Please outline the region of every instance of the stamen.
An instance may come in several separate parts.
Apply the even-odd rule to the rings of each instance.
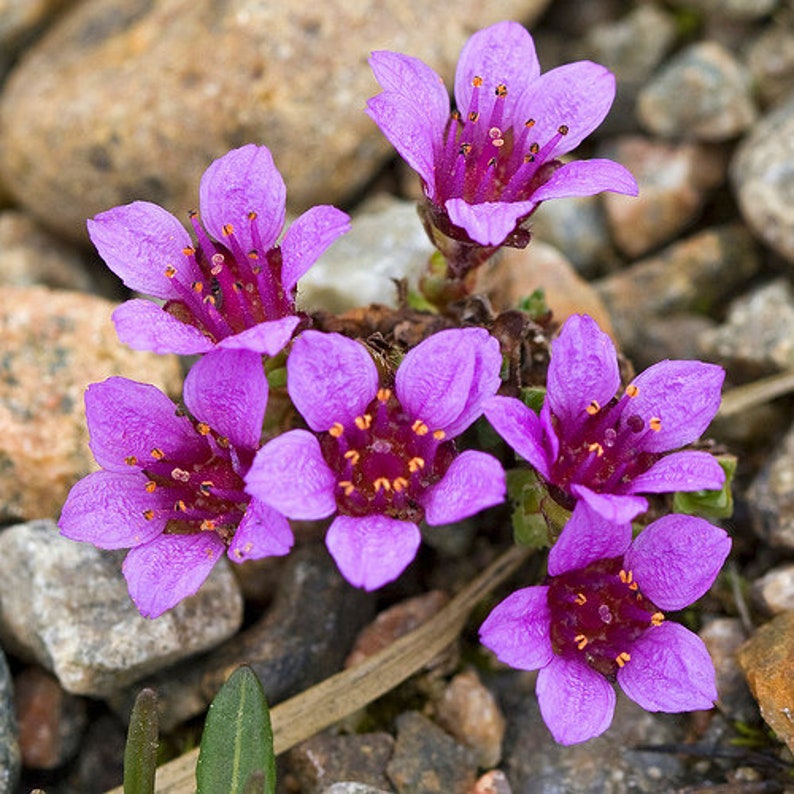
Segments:
[[[171,477],[176,480],[182,482],[188,482],[190,478],[190,473],[178,467],[173,469],[171,473]]]
[[[165,269],[164,273],[167,278],[174,278],[177,272],[176,268],[172,265],[169,264]]]
[[[379,477],[374,480],[373,485],[376,493],[382,489],[387,492],[391,490],[391,483],[387,478],[383,477]]]
[[[409,481],[402,477],[398,477],[393,480],[392,485],[394,491],[398,493],[402,491],[409,486]]]
[[[651,625],[656,626],[660,625],[664,622],[665,617],[663,613],[657,610],[651,617]]]
[[[596,457],[600,457],[604,454],[604,450],[601,444],[597,442],[594,442],[588,445],[588,451],[592,453],[596,453]]]
[[[445,431],[438,429],[440,430],[435,430],[432,435],[433,435],[433,438],[439,441],[443,440],[446,436],[446,435]]]
[[[482,87],[483,83],[483,78],[479,76],[475,76],[472,80],[472,86],[476,88]]]
[[[153,458],[157,460],[161,460],[165,457],[165,453],[159,448],[153,448],[150,453]]]
[[[569,131],[569,127],[567,125],[563,124],[558,127],[558,133],[563,136],[567,135]]]
[[[332,437],[336,438],[340,438],[344,432],[344,428],[342,424],[338,422],[334,422],[332,426],[329,428],[328,432]]]
[[[619,577],[621,582],[625,584],[630,584],[633,580],[633,571],[628,571],[621,569],[619,573]]]
[[[652,431],[657,432],[661,431],[662,424],[661,419],[657,417],[654,417],[649,420],[649,426]]]
[[[203,282],[198,281],[194,281],[191,285],[191,289],[198,294],[203,293],[204,286]]]
[[[594,399],[590,403],[587,407],[586,411],[588,415],[593,416],[597,414],[601,409],[601,407],[598,401]]]
[[[526,121],[524,126],[528,129],[532,128],[536,123],[535,119],[530,118]]]
[[[222,226],[222,233],[228,237],[234,234],[234,228],[232,224],[227,223]]]
[[[206,519],[201,522],[199,528],[203,531],[212,531],[216,529],[216,522],[210,519]]]
[[[414,421],[411,427],[412,431],[419,436],[423,436],[429,432],[429,428],[422,420],[418,419]]]
[[[145,489],[148,493],[152,493],[156,490],[157,485],[154,481],[150,480],[146,482]]]
[[[360,454],[357,450],[350,449],[344,453],[344,458],[349,460],[352,466],[357,465],[360,459]]]
[[[196,426],[196,430],[200,435],[205,436],[210,435],[211,429],[209,425],[203,422],[199,422]]]
[[[249,210],[247,214],[247,218],[251,221],[252,221],[256,220],[258,216],[256,211],[252,210]]]
[[[350,496],[355,490],[353,483],[349,481],[339,481],[338,485],[343,489],[345,496]]]
[[[631,660],[630,654],[626,652],[622,652],[614,659],[619,668],[623,668],[627,662]]]
[[[576,604],[582,606],[587,603],[587,597],[582,593],[577,593],[574,599]]]
[[[391,390],[387,388],[380,388],[377,392],[376,396],[379,402],[383,403],[388,402],[392,394]]]
[[[508,92],[508,87],[504,84],[498,84],[495,89],[495,95],[500,98],[507,96]]]
[[[629,384],[625,390],[625,394],[630,398],[634,398],[639,394],[639,390],[637,386],[633,384]]]
[[[212,481],[202,481],[199,486],[199,490],[203,496],[211,496],[211,490],[214,485]]]
[[[133,455],[128,455],[130,456],[126,456],[124,460],[126,465],[133,466],[137,465],[138,461],[137,457]]]
[[[187,257],[191,257],[195,255],[196,254],[196,250],[193,246],[188,246],[182,249],[182,253]]]
[[[472,144],[464,142],[460,145],[459,150],[459,154],[465,157],[471,153],[472,149]]]
[[[583,634],[579,634],[574,637],[574,640],[577,644],[577,650],[583,650],[588,644],[588,639]]]
[[[148,521],[153,520],[155,516],[155,512],[151,509],[146,509],[148,510],[143,511],[143,517]]]
[[[425,460],[419,456],[413,458],[408,461],[408,466],[409,472],[414,473],[424,468],[425,464]]]
[[[365,430],[370,428],[372,423],[372,416],[369,414],[364,414],[353,419],[357,428],[361,430]]]
[[[174,506],[174,510],[178,512],[187,512],[187,506],[184,500],[179,499],[175,502]]]
[[[468,120],[473,123],[477,122],[480,116],[480,112],[473,111],[468,114]]]

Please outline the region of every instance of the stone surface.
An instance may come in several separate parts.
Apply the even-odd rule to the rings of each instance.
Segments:
[[[788,611],[778,616],[757,630],[754,634],[739,650],[738,659],[764,719],[780,740],[786,743],[790,750],[794,751],[794,611]]]
[[[401,714],[397,719],[397,738],[393,755],[387,767],[387,775],[399,794],[468,794],[475,783],[476,762],[472,751],[457,742],[434,723],[419,713],[414,711]]]
[[[742,20],[749,19],[754,19],[765,16],[773,11],[779,5],[779,0],[686,0],[680,4],[686,7],[703,13],[709,16],[717,17],[726,16],[730,18]]]
[[[752,592],[755,599],[764,610],[773,614],[778,614],[788,611],[794,611],[794,562],[777,566],[769,570],[762,576],[754,581],[752,585]]]
[[[389,782],[385,775],[385,769],[394,749],[395,741],[387,732],[349,735],[334,735],[326,732],[318,735],[298,745],[289,752],[287,759],[290,771],[302,794],[317,794],[335,783],[352,782],[382,789],[389,789]]]
[[[477,780],[471,794],[512,794],[512,789],[506,775],[500,770],[491,770]]]
[[[668,61],[640,92],[637,105],[637,114],[641,124],[648,130],[665,138],[692,139],[703,141],[722,141],[734,138],[749,129],[757,115],[752,96],[750,77],[745,67],[724,47],[716,42],[705,41],[690,45]]]
[[[791,426],[748,489],[747,498],[754,528],[761,538],[774,547],[789,549],[794,549],[794,426]]]
[[[611,317],[595,289],[575,272],[573,267],[557,249],[539,241],[533,241],[524,249],[505,248],[477,272],[477,290],[488,294],[496,310],[515,309],[521,300],[528,297],[537,289],[543,288],[547,305],[551,308],[557,321],[562,322],[572,313],[586,313],[593,317],[607,333],[613,334]]]
[[[630,355],[644,346],[647,318],[654,316],[662,318],[678,312],[693,311],[708,311],[752,277],[760,267],[760,260],[750,234],[739,223],[706,229],[670,245],[658,253],[594,283],[595,288],[609,310],[619,342]]]
[[[62,687],[69,692],[97,697],[108,695],[155,671],[214,646],[236,632],[242,621],[242,603],[236,583],[224,559],[216,566],[199,592],[156,620],[143,619],[130,599],[120,571],[121,555],[102,552],[89,544],[78,543],[62,537],[52,521],[33,521],[0,531],[0,638],[5,646],[24,658],[33,659],[56,675]]]
[[[393,307],[397,305],[397,292],[394,280],[405,278],[414,290],[430,256],[434,250],[425,233],[413,202],[390,200],[370,211],[365,211],[353,218],[351,231],[338,240],[299,282],[298,306],[308,311],[323,309],[327,311],[339,312],[373,303],[381,303]]]
[[[742,216],[755,235],[794,266],[794,98],[776,108],[755,125],[752,131],[738,146],[731,167],[731,179]]]
[[[322,790],[321,794],[393,794],[391,789],[386,790],[355,782],[338,782]]]
[[[178,359],[130,350],[118,342],[110,317],[115,305],[104,299],[75,292],[50,290],[43,287],[4,287],[0,293],[0,336],[3,340],[2,367],[0,371],[0,521],[57,517],[71,485],[96,466],[87,445],[83,397],[86,386],[115,374],[148,382],[178,395],[181,381]]]
[[[13,58],[22,47],[32,39],[34,35],[49,23],[54,15],[66,4],[66,0],[0,0],[0,75],[7,69]]]
[[[18,741],[18,730],[16,721],[13,697],[13,684],[5,656],[0,648],[0,794],[12,794],[16,791],[16,787],[20,771],[20,753]]]
[[[87,722],[86,700],[63,691],[56,678],[37,666],[31,666],[24,669],[15,679],[15,696],[21,757],[25,768],[47,770],[62,766],[78,751]]]
[[[177,665],[139,683],[157,690],[161,729],[167,731],[204,711],[232,670],[245,660],[261,679],[271,706],[339,671],[357,633],[372,617],[373,603],[371,595],[352,587],[342,578],[324,546],[318,544],[294,548],[285,559],[280,586],[272,606],[252,624],[212,652],[192,661],[190,666]],[[123,697],[113,699],[112,705],[122,715],[129,714],[135,694],[125,693]]]
[[[256,0],[89,0],[73,7],[25,57],[9,77],[0,106],[0,180],[36,216],[71,238],[84,235],[84,219],[112,206],[136,199],[151,199],[181,214],[196,206],[198,178],[210,162],[231,147],[254,141],[269,146],[286,181],[293,206],[338,202],[361,188],[390,154],[389,144],[361,109],[378,88],[365,61],[372,50],[391,49],[422,58],[451,80],[461,47],[472,31],[507,17],[530,22],[549,0],[503,0],[497,6],[476,0],[447,0],[429,5],[421,0],[389,0],[376,4],[336,1],[323,4],[263,3]]]
[[[662,244],[670,241],[696,221],[711,190],[721,184],[726,178],[727,164],[723,151],[716,147],[693,143],[673,144],[638,136],[628,136],[616,140],[609,146],[601,147],[599,154],[619,162],[631,171],[639,185],[639,196],[633,197],[606,192],[602,198],[612,238],[622,253],[632,259],[645,254]]]
[[[469,670],[456,675],[450,682],[436,705],[438,721],[452,736],[476,752],[477,766],[487,769],[496,766],[500,762],[502,751],[502,742],[505,730],[505,720],[493,695],[483,684],[475,671]]]
[[[745,60],[761,100],[767,105],[774,105],[780,102],[790,93],[794,76],[794,30],[784,25],[775,25],[764,28],[750,43],[745,54]]]
[[[749,290],[729,305],[725,323],[717,328],[706,330],[699,336],[699,343],[706,356],[727,366],[732,373],[743,380],[768,374],[785,369],[794,369],[794,290],[788,280],[781,278]]]

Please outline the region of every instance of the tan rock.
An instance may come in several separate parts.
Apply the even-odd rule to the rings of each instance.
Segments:
[[[24,58],[9,77],[0,106],[0,178],[26,208],[70,237],[84,237],[84,219],[112,206],[136,199],[154,200],[181,214],[196,206],[198,178],[211,161],[232,147],[251,141],[269,146],[285,178],[293,207],[338,202],[365,184],[392,149],[363,110],[364,102],[379,90],[366,61],[371,50],[390,49],[420,57],[451,81],[461,47],[472,31],[509,17],[529,23],[547,6],[549,0],[500,0],[499,4],[472,0],[385,0],[375,3],[334,0],[324,3],[192,0],[89,0],[73,7]]]
[[[152,383],[178,396],[180,389],[180,373],[177,359],[131,350],[119,343],[109,316],[116,305],[101,298],[40,287],[4,287],[0,294],[0,336],[3,340],[3,352],[0,361],[0,519],[56,518],[71,485],[95,466],[87,442],[83,401],[85,386],[115,374]]]
[[[762,716],[781,741],[785,742],[790,750],[794,751],[794,611],[787,611],[760,628],[739,650],[738,659],[753,694],[758,702]]]

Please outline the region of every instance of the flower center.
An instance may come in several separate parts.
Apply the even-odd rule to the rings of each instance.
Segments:
[[[197,214],[191,213],[191,220],[197,240],[196,245],[183,249],[184,258],[179,265],[169,264],[163,274],[171,280],[178,296],[166,302],[164,309],[182,321],[199,329],[215,343],[267,320],[279,319],[292,313],[292,298],[284,294],[281,281],[281,251],[277,248],[266,250],[260,245],[249,251],[244,251],[230,223],[224,226],[224,244],[211,240],[199,222]],[[255,222],[257,213],[251,212],[249,216],[252,239],[258,243],[259,237]]]
[[[151,497],[151,506],[142,513],[147,520],[166,519],[165,534],[194,534],[201,531],[214,531],[228,546],[247,508],[250,498],[245,492],[244,475],[252,461],[252,455],[241,450],[231,450],[228,439],[216,433],[204,423],[194,421],[195,430],[207,441],[205,455],[186,455],[176,451],[170,454],[159,448],[152,448],[149,460],[141,461],[134,456],[129,456],[124,460],[129,466],[140,469],[147,478],[144,488]],[[241,461],[241,453],[246,459]]]
[[[586,567],[551,578],[548,593],[548,603],[551,614],[551,642],[555,654],[568,658],[579,657],[599,673],[611,679],[631,659],[630,650],[635,640],[651,626],[660,625],[664,619],[663,613],[641,594],[631,572],[623,569],[623,558],[601,559]]]
[[[542,142],[533,137],[532,130],[537,125],[534,119],[528,119],[520,127],[504,121],[504,108],[509,88],[503,83],[487,87],[481,77],[473,77],[469,108],[460,108],[452,114],[447,127],[444,147],[439,158],[437,194],[445,198],[463,198],[469,203],[527,200],[540,185],[545,183],[561,164],[551,156],[560,139],[569,133],[568,126],[562,124],[548,141]]]
[[[641,417],[626,410],[629,402],[640,392],[632,383],[619,400],[615,398],[603,409],[595,400],[590,403],[583,418],[571,426],[552,415],[552,422],[560,442],[558,457],[553,464],[550,479],[565,491],[572,484],[582,484],[597,492],[612,493],[623,493],[633,478],[646,471],[659,459],[660,455],[644,450],[644,441],[662,428],[659,417],[651,417],[647,422]]]
[[[423,493],[443,477],[456,454],[454,442],[444,441],[445,435],[441,430],[432,431],[423,421],[408,416],[391,390],[379,389],[376,397],[362,414],[348,427],[336,422],[320,439],[322,452],[327,463],[337,476],[336,500],[339,512],[346,515],[359,516],[375,513],[417,523],[424,517],[424,510],[420,502]]]

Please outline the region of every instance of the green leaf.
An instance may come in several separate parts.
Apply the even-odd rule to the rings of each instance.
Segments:
[[[719,490],[705,490],[690,492],[675,492],[673,500],[673,512],[695,515],[705,518],[727,518],[733,514],[732,484],[737,466],[737,457],[725,454],[716,457],[726,476],[724,486]]]
[[[547,547],[553,543],[570,517],[570,513],[554,501],[549,494],[546,485],[533,469],[515,469],[507,472],[507,485],[508,495],[513,504],[512,520],[515,543],[535,549]]]
[[[546,394],[546,389],[541,387],[525,387],[520,389],[519,398],[523,403],[537,414],[539,414],[543,406]]]
[[[542,288],[537,288],[528,296],[521,299],[518,304],[518,309],[524,312],[534,321],[543,320],[549,316],[550,310],[546,302],[545,293]]]
[[[265,695],[258,677],[248,666],[241,666],[236,669],[220,689],[209,708],[201,741],[196,770],[197,794],[254,794],[274,794],[276,777],[272,727]]]
[[[131,714],[124,754],[123,794],[152,794],[155,790],[155,777],[159,739],[159,731],[156,693],[152,689],[146,688],[138,692]]]

